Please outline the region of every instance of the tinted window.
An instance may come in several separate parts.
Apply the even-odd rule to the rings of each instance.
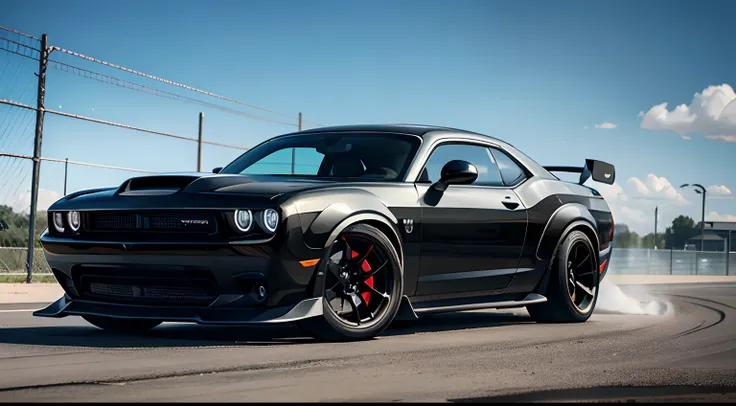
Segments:
[[[402,180],[420,144],[420,139],[412,136],[386,133],[318,133],[278,138],[255,147],[242,155],[226,167],[220,172],[227,174],[247,174],[349,179],[359,181],[398,181]],[[292,174],[292,160],[295,168]],[[292,150],[296,151],[292,158]]]
[[[525,174],[521,167],[509,156],[504,152],[494,148],[491,148],[492,152],[502,176],[503,180],[506,185],[513,185],[519,182],[525,178]]]
[[[315,148],[289,148],[279,150],[272,153],[248,167],[240,173],[246,174],[259,175],[269,175],[267,174],[282,175],[292,174],[301,175],[317,175],[320,165],[324,158],[324,154],[317,152]],[[292,160],[293,162],[293,173],[292,170]]]
[[[426,173],[424,180],[428,180],[433,183],[439,180],[442,168],[450,161],[455,160],[464,160],[476,166],[479,174],[478,178],[472,185],[499,186],[503,185],[498,169],[488,148],[481,146],[462,144],[446,144],[440,146],[433,151],[425,167]]]

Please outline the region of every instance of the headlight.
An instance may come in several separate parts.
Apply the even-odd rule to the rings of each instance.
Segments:
[[[277,211],[273,209],[266,209],[263,213],[262,221],[264,226],[268,232],[273,233],[276,231],[279,221],[279,215]]]
[[[72,211],[68,213],[68,223],[70,226],[71,230],[75,232],[79,230],[81,223],[81,216],[79,212],[75,211]]]
[[[248,232],[251,228],[253,221],[252,214],[250,210],[236,210],[234,214],[234,221],[235,225],[239,231],[244,232]]]
[[[64,228],[63,217],[62,213],[56,212],[53,215],[53,223],[54,227],[57,232],[62,233],[64,232]]]

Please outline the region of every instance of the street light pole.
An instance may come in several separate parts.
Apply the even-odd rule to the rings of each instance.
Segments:
[[[658,206],[655,207],[655,212],[654,217],[655,215],[654,222],[654,241],[653,243],[655,251],[657,248],[657,228],[658,222],[657,224],[658,218]]]
[[[684,184],[679,187],[683,188],[688,186],[692,186],[696,189],[696,193],[702,194],[702,206],[701,227],[701,242],[700,251],[704,251],[704,240],[705,218],[705,211],[706,189],[702,185],[698,184]]]

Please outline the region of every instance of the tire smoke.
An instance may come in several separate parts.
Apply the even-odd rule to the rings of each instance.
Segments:
[[[599,293],[595,310],[596,313],[613,313],[639,315],[664,315],[672,313],[673,306],[661,298],[657,298],[642,285],[627,287],[625,294],[618,286],[612,282],[610,278],[606,278],[599,284]]]

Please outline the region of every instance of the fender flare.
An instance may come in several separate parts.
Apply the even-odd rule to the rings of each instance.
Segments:
[[[599,242],[594,219],[586,207],[577,203],[570,203],[559,208],[555,211],[546,225],[536,253],[538,262],[544,267],[543,275],[533,292],[541,294],[545,294],[551,274],[554,255],[558,250],[560,246],[569,233],[575,228],[584,227],[590,231],[585,235],[593,236],[591,243],[594,245],[594,259],[597,267],[599,263],[599,259],[597,254],[599,250]],[[558,235],[556,230],[561,230]]]
[[[393,239],[398,242],[398,246],[394,246],[400,259],[401,271],[403,276],[404,259],[403,246],[399,233],[396,228],[396,224],[391,222],[385,217],[376,213],[369,212],[351,216],[344,220],[335,227],[332,232],[326,240],[322,249],[327,249],[337,237],[340,233],[353,224],[362,223],[370,221],[377,221],[383,223],[386,227],[391,229],[393,235],[387,236],[390,240]]]
[[[599,245],[597,229],[595,220],[588,208],[581,204],[577,203],[568,203],[558,208],[550,217],[543,231],[535,253],[537,259],[542,261],[551,260],[562,241],[572,228],[580,226],[585,226],[589,228],[590,233],[593,237],[593,244],[596,251],[599,251]]]
[[[341,233],[350,226],[355,224],[369,222],[379,222],[384,225],[386,229],[390,229],[393,235],[387,235],[389,240],[398,242],[392,245],[399,257],[400,263],[400,271],[403,279],[404,267],[404,257],[402,241],[395,225],[388,218],[381,214],[376,212],[364,212],[352,215],[344,219],[334,227],[321,246],[322,252],[320,259],[320,264],[327,260],[329,253],[329,248],[337,237]],[[324,288],[324,271],[322,266],[317,266],[314,270],[307,292],[310,292],[309,297],[320,297]]]

